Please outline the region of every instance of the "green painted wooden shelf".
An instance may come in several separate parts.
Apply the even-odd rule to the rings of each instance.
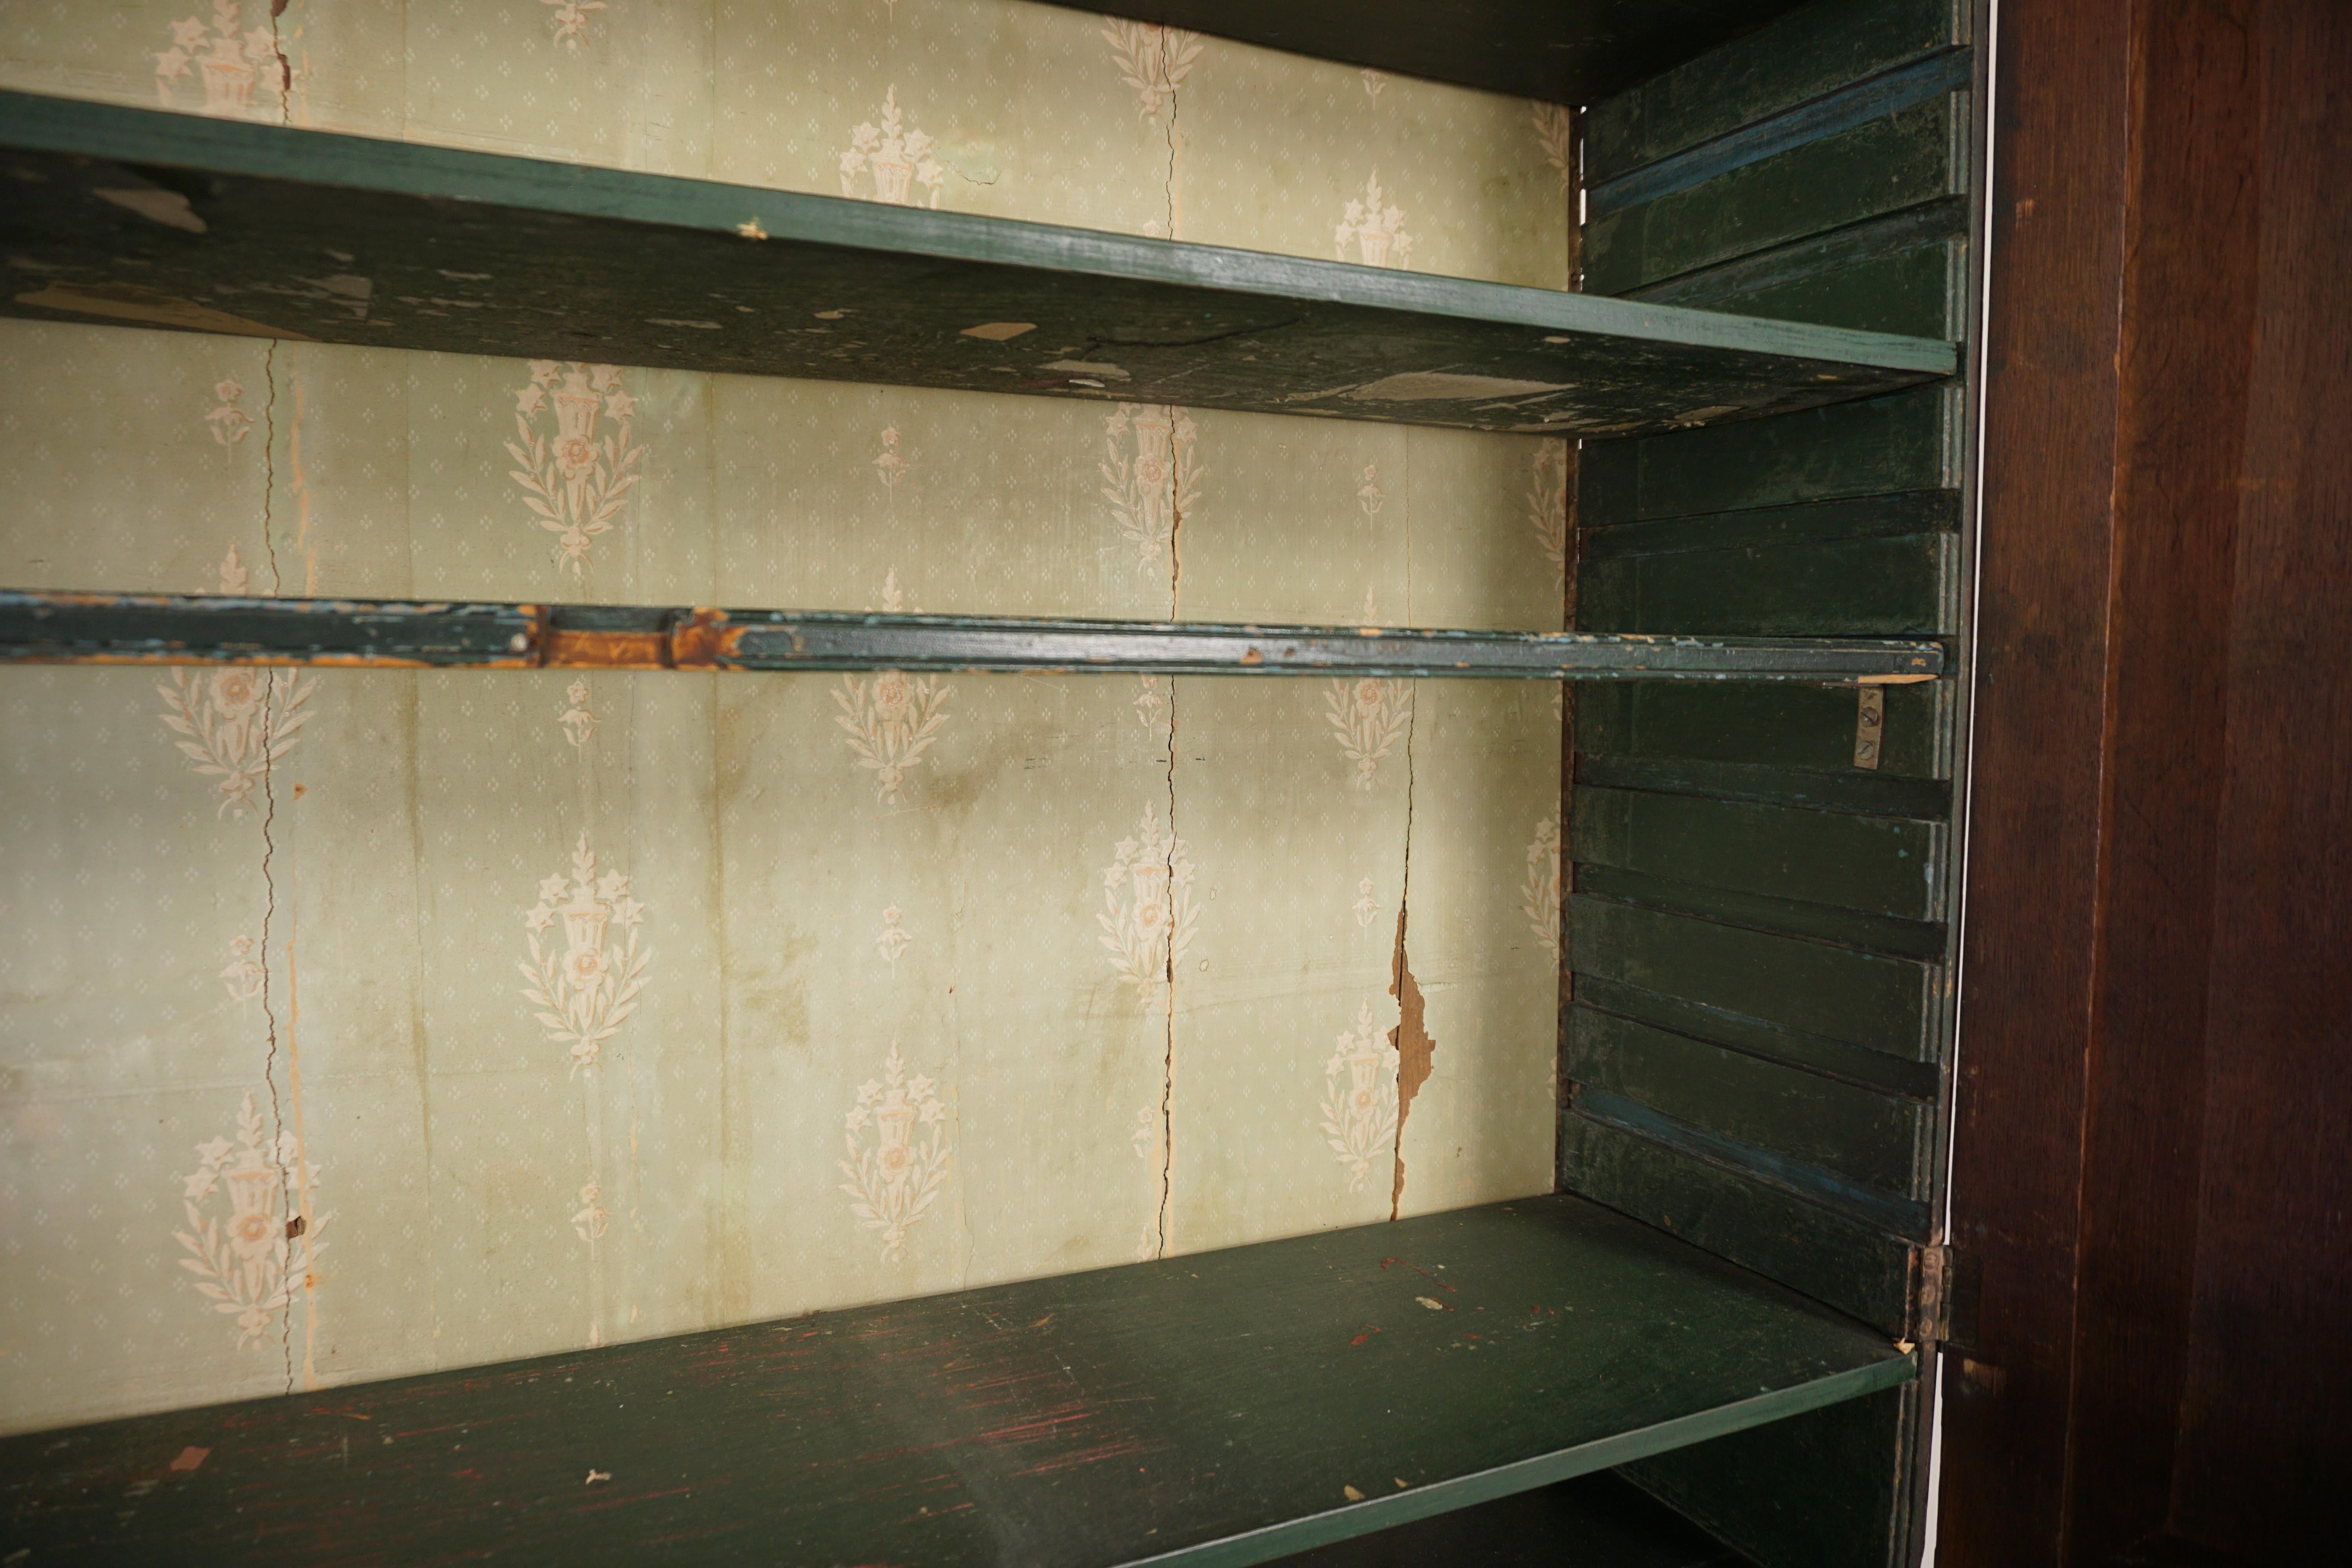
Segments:
[[[1655,432],[1872,396],[1951,374],[1951,343],[867,202],[516,158],[0,92],[0,256],[9,270],[0,309],[18,316],[434,350],[1589,436]]]
[[[0,1441],[5,1547],[37,1563],[130,1560],[253,1564],[362,1561],[442,1562],[490,1553],[570,1563],[712,1561],[1089,1568],[1139,1562],[1241,1565],[1468,1506],[1899,1384],[1916,1375],[1913,1352],[1760,1279],[1598,1205],[1561,1194],[1108,1269],[541,1359],[27,1435]]]
[[[1867,638],[1698,638],[1662,636],[1357,627],[1307,627],[577,605],[317,600],[0,591],[0,663],[263,664],[401,668],[842,670],[853,669],[1075,670],[1297,677],[1338,673],[1402,677],[1641,679],[1927,680],[1942,670],[1940,644]]]
[[[1695,58],[1794,8],[1802,0],[1056,0],[1088,10],[1194,30],[1297,53],[1563,104],[1592,104]]]

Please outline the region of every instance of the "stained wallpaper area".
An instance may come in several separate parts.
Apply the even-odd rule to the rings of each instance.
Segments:
[[[1184,1252],[1541,1191],[1549,1187],[1559,868],[1558,691],[1521,683],[1050,677],[115,669],[0,670],[0,1427],[15,1429],[515,1357]],[[1128,405],[1030,399],[157,332],[91,321],[0,324],[0,581],[24,587],[663,603],[1558,629],[1565,542],[1565,448],[1547,440]],[[0,82],[20,89],[1557,287],[1565,283],[1564,124],[1529,104],[1013,0],[849,0],[793,5],[641,1],[18,4],[0,31]],[[323,271],[315,287],[369,310],[368,279]]]

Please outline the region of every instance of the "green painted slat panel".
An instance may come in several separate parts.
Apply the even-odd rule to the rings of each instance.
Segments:
[[[1958,540],[1941,533],[1630,556],[1587,562],[1579,573],[1579,625],[1588,632],[1786,636],[1891,635],[1939,636],[1956,633]]]
[[[1949,931],[1944,923],[1869,914],[1827,903],[1793,900],[1712,886],[1703,882],[1671,879],[1582,861],[1580,850],[1574,886],[1596,897],[1924,962],[1943,962],[1947,953]]]
[[[1819,0],[1767,26],[1654,77],[1629,91],[1593,104],[1586,122],[1587,178],[1596,184],[1964,40],[1965,7],[1957,0]]]
[[[1946,830],[1937,823],[1838,812],[1707,799],[1698,796],[1587,787],[1575,792],[1570,845],[1576,861],[1702,885],[1922,921],[1940,919],[1944,903],[1940,875]]]
[[[1952,373],[1952,345],[1308,258],[0,92],[0,161],[9,177],[0,239],[17,271],[0,310],[39,320],[100,321],[475,353],[605,360],[630,364],[1553,433],[1664,428],[1867,396]]]
[[[1806,503],[1588,529],[1580,535],[1581,559],[1587,563],[1633,556],[1769,546],[1956,531],[1959,519],[1959,492],[1941,489]]]
[[[1826,773],[1864,773],[1852,765],[1860,697],[1855,687],[1742,682],[1702,686],[1597,689],[1580,697],[1576,716],[1578,750],[1589,754],[1800,769]],[[1950,775],[1943,709],[1948,699],[1946,682],[1890,687],[1886,690],[1880,777],[1948,779]]]
[[[1686,1156],[1628,1131],[1578,1115],[1572,1110],[1562,1117],[1559,1143],[1560,1177],[1567,1188],[1740,1264],[1888,1333],[1900,1334],[1906,1324],[1910,1244],[1843,1215]]]
[[[1896,1058],[1885,1053],[1588,973],[1575,975],[1575,995],[1578,1005],[1620,1015],[1685,1036],[1723,1045],[1886,1093],[1930,1102],[1937,1093],[1939,1068],[1935,1065]]]
[[[1273,1568],[1562,1568],[1561,1542],[1575,1542],[1567,1568],[1756,1568],[1752,1562],[1615,1472],[1604,1471],[1278,1560]]]
[[[1422,0],[1056,0],[1090,11],[1201,31],[1274,48],[1560,104],[1584,104],[1606,98],[1769,21],[1803,0],[1450,0],[1439,5]]]
[[[1958,339],[1965,329],[1967,277],[1965,235],[1967,203],[1955,198],[1813,237],[1625,292],[1622,298],[1858,329]]]
[[[1941,821],[1950,816],[1950,786],[1945,781],[1908,778],[1857,769],[1845,773],[1826,773],[1758,764],[1583,755],[1577,760],[1576,782],[1590,786],[1685,794]]]
[[[1919,1103],[1731,1050],[1586,1007],[1573,1007],[1562,1067],[1564,1078],[1633,1100],[1678,1121],[1754,1144],[1896,1197],[1921,1197],[1920,1167],[1927,1108]]]
[[[1584,287],[1595,293],[1612,295],[1790,241],[1958,194],[1965,163],[1966,94],[1954,93],[1732,170],[1701,184],[1593,217],[1583,227]]]
[[[1761,1568],[1893,1568],[1906,1562],[1909,1489],[1917,1422],[1916,1384],[1801,1416],[1753,1433],[1734,1435],[1622,1468],[1619,1473],[1744,1552]]]
[[[1784,417],[1656,437],[1586,443],[1580,457],[1580,522],[1586,528],[1887,493],[1958,489],[1962,403],[1956,387],[1938,387]]]
[[[249,1565],[344,1560],[357,1541],[404,1562],[498,1552],[532,1561],[635,1564],[688,1548],[701,1558],[811,1563],[1242,1565],[1528,1489],[1908,1381],[1916,1364],[1883,1338],[1679,1242],[1573,1197],[1552,1195],[1178,1258],[294,1397],[161,1415],[0,1441],[0,1503],[8,1541],[46,1563],[79,1548],[91,1558]],[[165,1468],[185,1447],[208,1450],[194,1470]]]
[[[1932,1059],[1927,1033],[1935,970],[1923,963],[1579,895],[1570,899],[1571,952],[1575,972],[1688,1000],[1700,1005],[1919,1061]]]

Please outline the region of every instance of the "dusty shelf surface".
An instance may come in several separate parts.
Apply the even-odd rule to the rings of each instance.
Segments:
[[[1951,343],[861,201],[639,174],[0,92],[0,310],[20,317],[442,351],[1597,437],[1657,432],[1877,395],[1951,374]]]
[[[1659,1232],[1574,1196],[1552,1195],[1160,1261],[522,1362],[21,1436],[0,1442],[0,1533],[36,1563],[148,1560],[189,1563],[444,1562],[493,1552],[537,1561],[639,1563],[650,1552],[695,1560],[929,1564],[1251,1563],[1528,1489],[1899,1384],[1914,1376],[1914,1356],[1874,1332]]]

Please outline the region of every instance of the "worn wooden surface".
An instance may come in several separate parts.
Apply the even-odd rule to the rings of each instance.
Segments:
[[[0,93],[0,159],[7,172],[0,229],[15,274],[0,308],[23,316],[482,353],[603,360],[632,364],[1568,434],[1674,428],[1870,396],[1948,374],[1957,362],[1947,343],[958,214]]]
[[[1940,919],[1943,908],[1944,828],[1940,823],[1637,790],[1589,787],[1580,790],[1570,831],[1579,864],[1605,866],[1739,892],[1919,921]]]
[[[1714,1253],[1777,1278],[1803,1279],[1809,1294],[1892,1335],[1903,1332],[1908,1319],[1910,1247],[1882,1226],[1757,1179],[1751,1172],[1706,1159],[1606,1119],[1570,1112],[1561,1121],[1561,1170],[1578,1192]]]
[[[291,665],[501,668],[1082,670],[1278,676],[1329,673],[1523,679],[1930,679],[1942,666],[1937,645],[1867,639],[1722,639],[1380,628],[1261,626],[753,610],[35,593],[0,593],[0,662]]]
[[[1766,769],[1785,781],[1778,789],[1846,789],[1898,776],[1927,782],[1950,776],[1943,689],[1927,683],[1887,689],[1882,763],[1870,782],[1857,778],[1851,765],[1857,699],[1852,687],[1742,684],[1704,688],[1633,688],[1597,695],[1580,711],[1579,749],[1598,766],[1635,760],[1656,766],[1742,768],[1760,781]],[[1800,773],[1816,781],[1809,786],[1799,782]]]
[[[1589,120],[1586,153],[1593,182],[1605,183],[1681,151],[1761,122],[1966,40],[1965,6],[1953,0],[1818,0],[1728,45],[1722,46],[1594,106]]]
[[[1727,171],[1703,183],[1599,216],[1586,226],[1587,287],[1614,294],[1772,246],[1950,196],[1964,189],[1966,105],[1963,96],[1948,94]]]
[[[1965,239],[1969,205],[1958,198],[1927,204],[1627,291],[1623,298],[1859,329],[1958,338],[1967,319],[1969,270]]]
[[[1643,1226],[1570,1196],[1551,1196],[1146,1264],[530,1362],[26,1436],[0,1442],[5,1549],[45,1562],[350,1562],[354,1545],[407,1563],[504,1551],[572,1563],[635,1562],[664,1553],[814,1563],[1102,1564],[1176,1553],[1190,1563],[1245,1563],[1466,1505],[1901,1384],[1914,1363],[1877,1335]]]
[[[1580,465],[1580,523],[1586,530],[1638,521],[1953,488],[1958,483],[1959,404],[1953,389],[1937,388],[1813,411],[1770,424],[1747,424],[1667,437],[1589,443]]]
[[[1931,973],[1918,963],[1824,944],[1779,933],[1686,918],[1630,904],[1579,896],[1570,908],[1578,972],[1695,1003],[1725,1016],[1726,1025],[1747,1019],[1848,1043],[1917,1061],[1932,1059],[1935,1043],[1929,1037]]]
[[[2099,843],[2109,625],[2118,315],[2126,244],[2123,199],[2132,42],[2126,0],[2007,0],[2002,7],[1995,131],[1999,150],[1990,195],[1989,365],[1967,930],[1953,1157],[1954,1244],[1981,1259],[1984,1283],[1976,1345],[1947,1362],[1939,1562],[1961,1568],[2051,1568],[2061,1557],[2078,1233],[2079,1147],[2098,915]]]
[[[1276,6],[1248,0],[1088,0],[1079,8],[1213,34],[1266,47],[1567,105],[1588,103],[1624,89],[1786,12],[1802,0],[1287,0]]]

